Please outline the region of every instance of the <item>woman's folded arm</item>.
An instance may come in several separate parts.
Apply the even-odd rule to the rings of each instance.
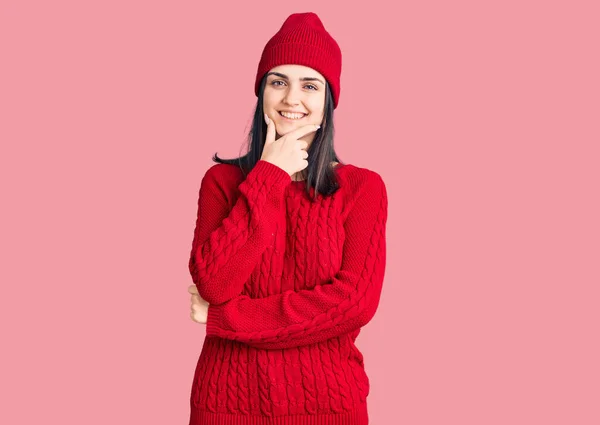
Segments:
[[[270,349],[284,348],[314,343],[354,331],[369,322],[374,315],[379,303],[385,270],[386,256],[386,227],[388,202],[385,184],[378,174],[371,173],[344,222],[345,234],[342,263],[339,272],[333,277],[324,282],[319,282],[311,289],[297,291],[292,290],[262,298],[251,298],[246,295],[239,295],[220,305],[208,305],[207,335],[240,341],[259,348]]]

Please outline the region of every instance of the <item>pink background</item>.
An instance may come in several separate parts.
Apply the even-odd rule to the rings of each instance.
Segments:
[[[369,402],[372,425],[423,424],[600,424],[599,308],[600,262],[600,87],[598,3],[594,1],[314,2],[294,3],[257,1],[238,5],[184,1],[4,1],[0,7],[0,119],[2,203],[1,302],[2,343],[0,424],[187,424],[193,373],[206,328],[190,320],[188,257],[192,239],[198,187],[214,152],[231,159],[241,151],[254,105],[253,81],[263,46],[291,12],[315,11],[343,49],[341,104],[336,111],[336,147],[343,161],[378,171],[386,181],[389,195],[388,261],[382,301],[376,315],[357,339],[372,385]]]

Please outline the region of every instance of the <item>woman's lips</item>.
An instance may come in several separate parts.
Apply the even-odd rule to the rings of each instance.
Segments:
[[[289,118],[282,115],[281,111],[278,111],[280,118],[281,116],[284,120],[292,122],[295,121],[299,121],[305,118],[308,114],[304,114],[301,118]]]

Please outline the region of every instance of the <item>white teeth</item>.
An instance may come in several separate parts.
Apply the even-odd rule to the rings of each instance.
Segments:
[[[285,117],[291,119],[298,119],[302,118],[307,114],[295,113],[289,113],[284,111],[280,111],[280,114]]]

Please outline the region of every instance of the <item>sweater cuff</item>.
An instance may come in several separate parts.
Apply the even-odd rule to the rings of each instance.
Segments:
[[[206,328],[206,337],[218,336],[218,329],[220,326],[220,313],[221,311],[218,305],[209,304],[208,308]]]
[[[265,176],[269,181],[269,183],[278,184],[282,186],[286,186],[291,183],[292,180],[290,175],[284,170],[278,166],[270,162],[263,160],[259,160],[252,169],[255,173],[259,173]]]

